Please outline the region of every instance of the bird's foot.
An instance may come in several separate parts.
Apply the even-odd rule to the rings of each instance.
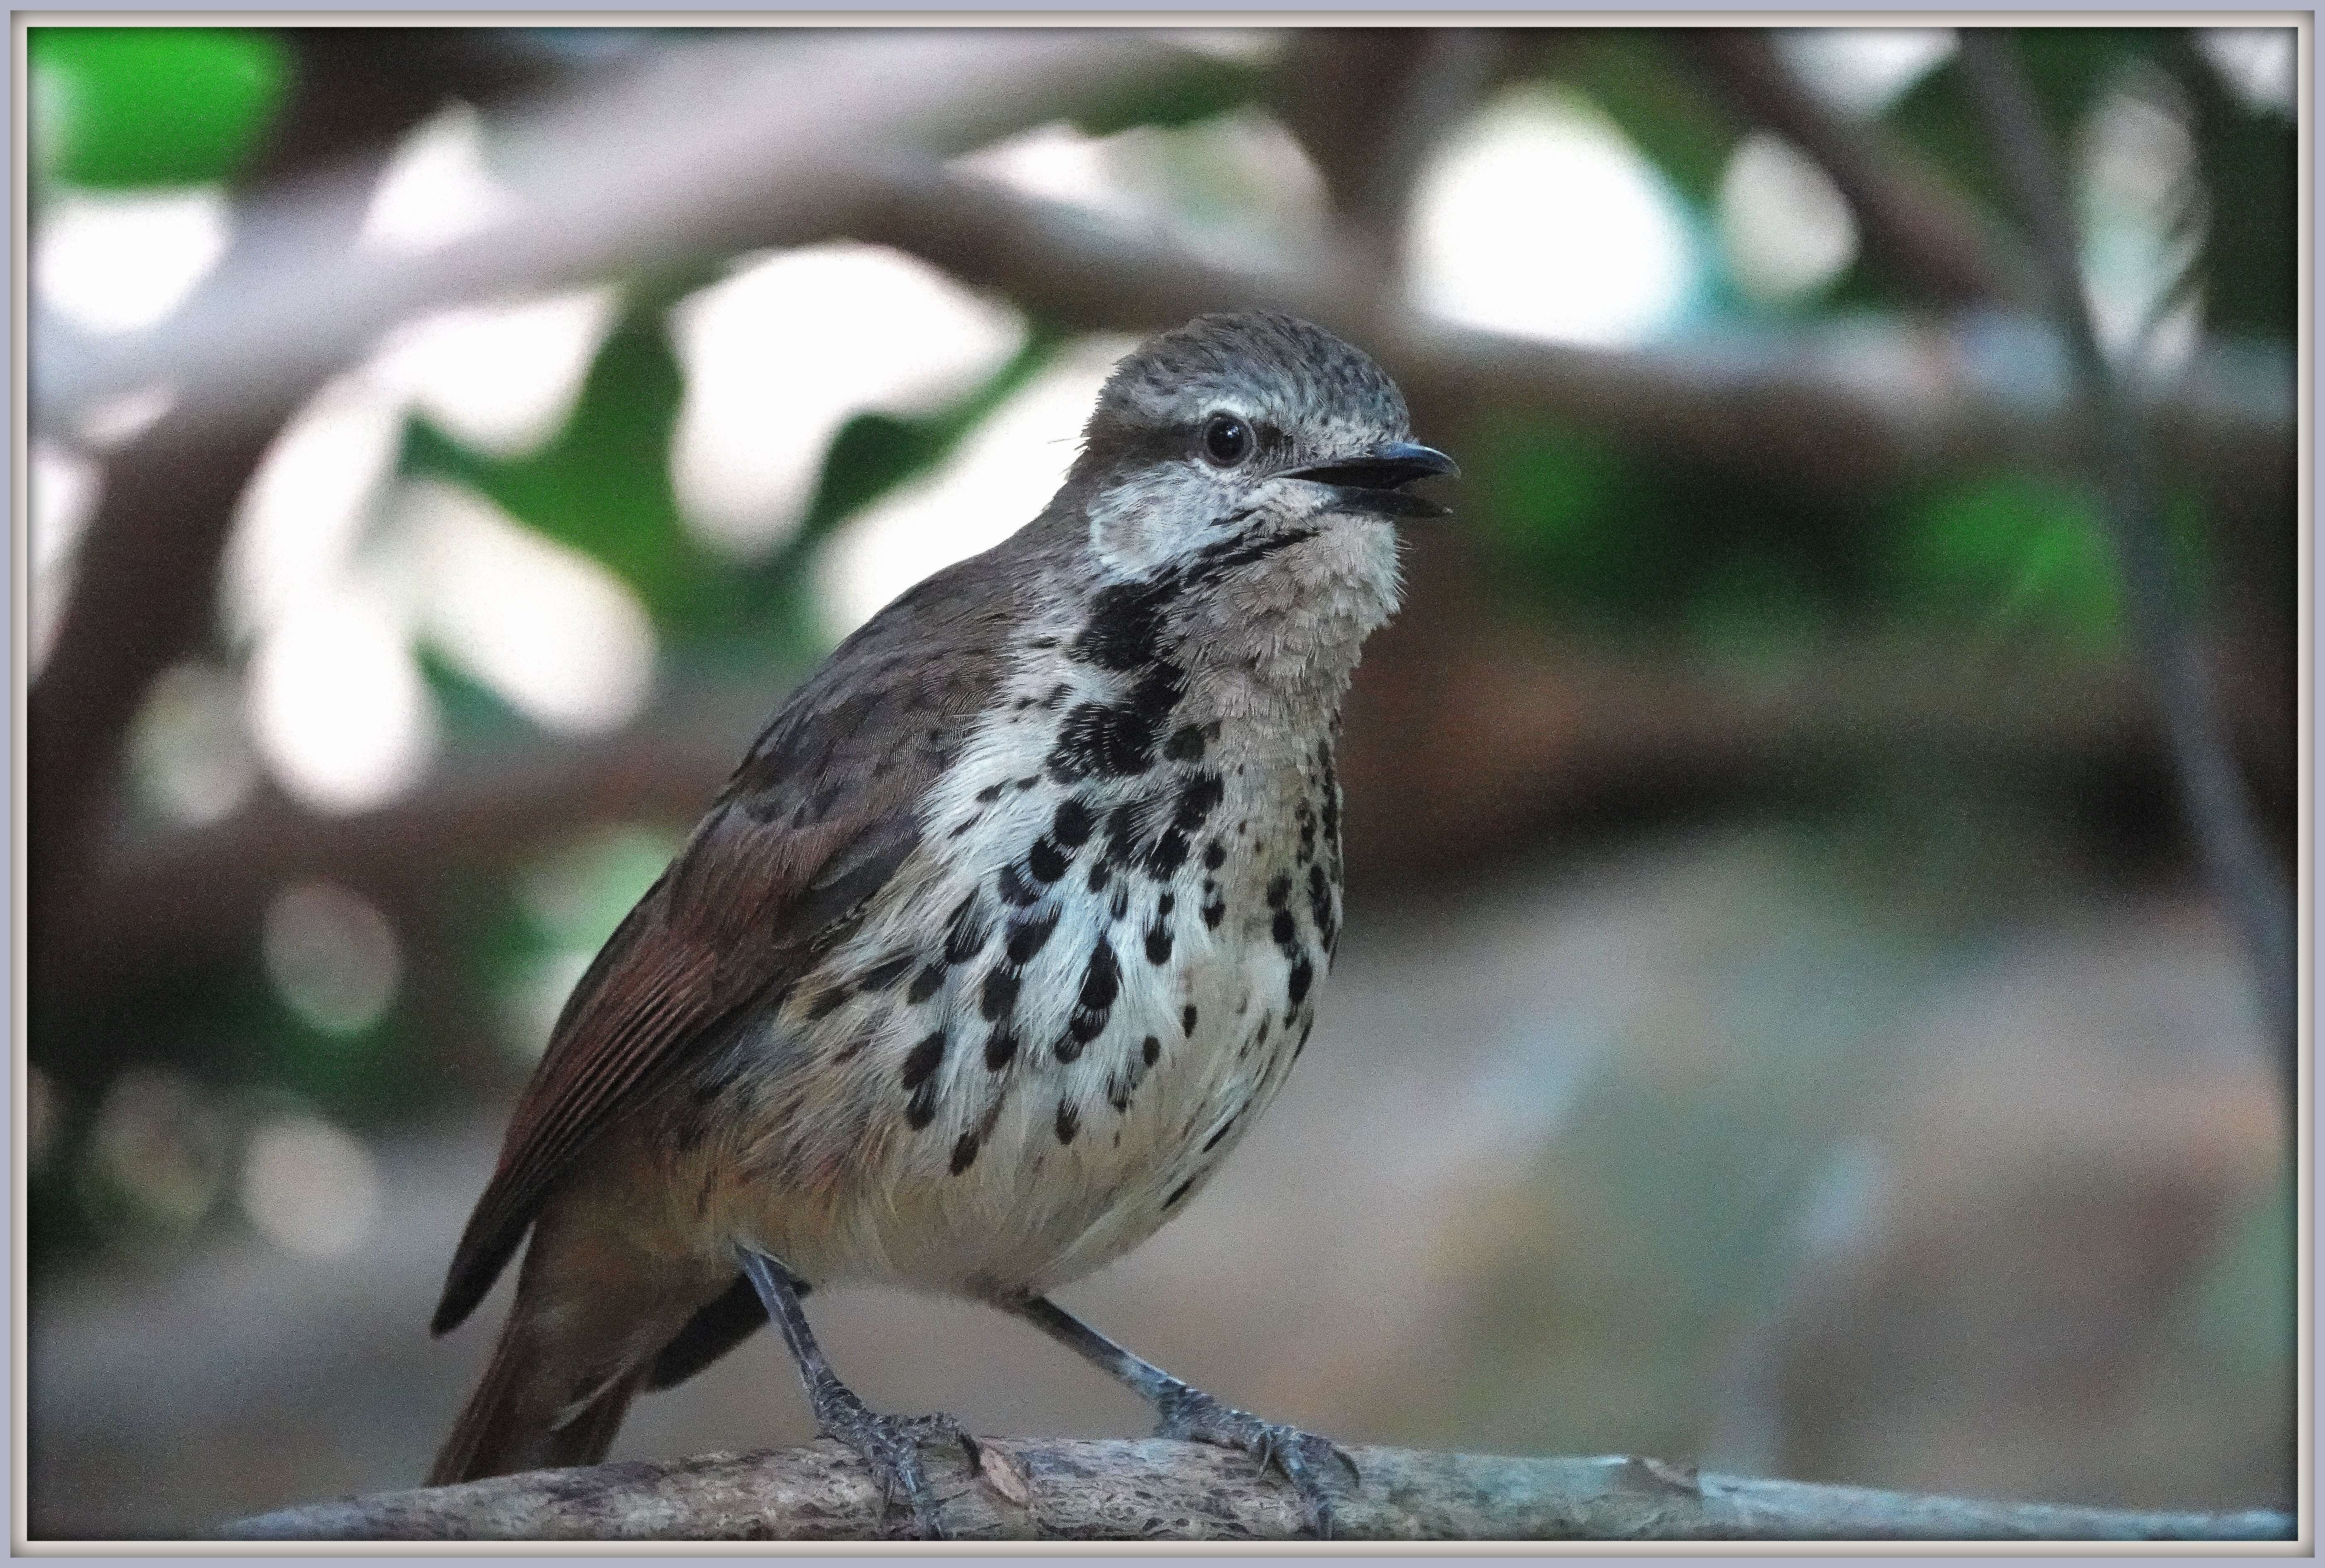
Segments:
[[[1362,1478],[1353,1460],[1331,1441],[1285,1424],[1269,1422],[1229,1406],[1192,1387],[1175,1383],[1158,1400],[1159,1418],[1154,1435],[1206,1443],[1251,1453],[1264,1472],[1273,1468],[1291,1482],[1300,1498],[1305,1524],[1318,1538],[1329,1538],[1333,1533],[1334,1506],[1322,1480],[1325,1471],[1335,1467],[1344,1471],[1350,1485],[1359,1484]]]
[[[945,1534],[938,1516],[940,1501],[927,1478],[918,1450],[922,1443],[941,1440],[959,1443],[974,1469],[980,1456],[977,1440],[958,1420],[947,1415],[894,1415],[871,1412],[850,1390],[834,1385],[818,1403],[816,1414],[820,1434],[841,1442],[862,1457],[881,1489],[885,1508],[893,1511],[900,1502],[909,1508],[916,1534],[922,1539],[942,1539]]]

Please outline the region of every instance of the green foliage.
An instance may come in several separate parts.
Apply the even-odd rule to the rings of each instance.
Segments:
[[[1592,30],[1562,59],[1558,74],[1585,92],[1689,202],[1706,211],[1715,203],[1722,177],[1745,129],[1717,97],[1706,88],[1691,63],[1677,56],[1668,37],[1653,30]]]
[[[1179,126],[1210,117],[1252,99],[1261,86],[1260,75],[1250,66],[1207,56],[1189,56],[1160,70],[1107,105],[1088,110],[1073,119],[1074,127],[1090,136],[1103,136],[1139,125]]]
[[[1495,575],[1514,611],[1551,617],[1614,639],[1679,636],[1730,648],[1775,636],[1810,636],[1864,599],[1870,577],[1860,541],[1867,532],[1864,511],[1820,495],[1774,489],[1764,481],[1698,465],[1678,465],[1569,427],[1507,424],[1482,431],[1463,452],[1471,477],[1465,512],[1481,527],[1500,569]]]
[[[29,29],[33,167],[45,177],[91,188],[129,188],[201,183],[231,178],[257,146],[283,100],[292,70],[285,51],[272,32],[238,28],[96,28],[46,26]]]
[[[2033,624],[2053,629],[2089,647],[2109,647],[2120,635],[2121,596],[2102,515],[2093,499],[2080,487],[2024,472],[2005,472],[1948,487],[1907,514],[1893,560],[1894,581],[1904,602],[1944,617],[1964,617],[1993,627]]]
[[[1953,481],[1900,506],[1885,577],[1896,606],[1911,615],[1968,625],[1990,632],[2034,631],[2098,654],[2119,649],[2125,632],[2121,570],[2101,501],[2081,485],[2029,470],[2005,470]],[[2192,494],[2171,496],[2163,513],[2175,581],[2191,614],[2200,608],[2211,574],[2207,518]]]
[[[2210,199],[2204,250],[2198,264],[2203,275],[2205,320],[2212,330],[2293,337],[2300,296],[2297,125],[2293,117],[2250,110],[2221,84],[2215,70],[2181,39],[2166,57],[2193,105],[2200,177]]]

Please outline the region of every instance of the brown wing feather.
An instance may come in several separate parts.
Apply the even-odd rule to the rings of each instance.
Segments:
[[[1005,635],[1030,573],[1002,563],[1006,546],[939,573],[889,607],[840,647],[777,713],[670,868],[618,927],[566,1003],[547,1051],[514,1113],[496,1172],[464,1229],[431,1329],[440,1335],[464,1320],[507,1263],[550,1192],[592,1137],[720,1038],[720,1032],[797,982],[838,923],[859,911],[917,845],[919,801],[953,757],[1002,676]]]

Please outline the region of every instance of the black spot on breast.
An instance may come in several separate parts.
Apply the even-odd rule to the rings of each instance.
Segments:
[[[884,991],[900,979],[914,962],[913,954],[904,953],[893,956],[862,972],[857,982],[861,988],[868,992]]]
[[[1092,598],[1089,618],[1069,649],[1070,656],[1117,672],[1137,669],[1161,659],[1164,615],[1184,587],[1177,571],[1165,571],[1145,580],[1108,585]]]
[[[972,1129],[962,1134],[955,1145],[950,1156],[949,1166],[951,1174],[958,1175],[967,1170],[975,1161],[979,1151],[980,1142],[977,1133]]]
[[[1238,1111],[1237,1117],[1231,1117],[1218,1128],[1205,1142],[1202,1146],[1202,1152],[1208,1153],[1213,1149],[1231,1133],[1240,1114]]]
[[[1288,908],[1278,908],[1271,923],[1271,938],[1288,958],[1296,951],[1296,921]]]
[[[903,1086],[908,1090],[917,1088],[930,1078],[942,1060],[947,1042],[947,1031],[939,1029],[917,1043],[907,1054],[902,1072],[901,1080]]]
[[[1030,791],[1042,782],[1039,774],[1018,778],[1014,782],[1014,787],[1021,792]]]
[[[1308,881],[1308,894],[1311,914],[1321,941],[1329,952],[1336,936],[1330,888],[1322,865],[1311,865]]]
[[[1009,928],[1005,950],[1008,962],[1014,966],[1024,967],[1043,947],[1058,925],[1061,912],[1054,905],[1041,916],[1014,920]]]
[[[1167,759],[1177,762],[1198,762],[1203,755],[1205,742],[1200,730],[1196,725],[1183,725],[1174,731],[1164,747],[1163,755]]]
[[[997,800],[1005,788],[1005,783],[996,783],[978,791],[975,798],[980,803],[990,804]]]
[[[1293,1059],[1297,1060],[1300,1054],[1304,1049],[1313,1030],[1315,1021],[1312,1016],[1303,1022],[1294,1051]]]
[[[1158,918],[1155,923],[1150,924],[1144,934],[1144,947],[1146,955],[1151,964],[1160,966],[1167,963],[1172,951],[1173,939],[1172,930]]]
[[[1272,909],[1282,910],[1288,901],[1291,889],[1291,879],[1288,874],[1279,873],[1268,884],[1265,895],[1267,905]]]
[[[1070,1100],[1061,1098],[1058,1103],[1054,1126],[1056,1137],[1061,1145],[1071,1145],[1079,1130],[1079,1111]]]
[[[1110,943],[1103,935],[1098,940],[1087,964],[1075,1007],[1070,1017],[1067,1035],[1058,1042],[1054,1051],[1061,1061],[1070,1062],[1079,1055],[1084,1047],[1104,1030],[1119,988],[1119,966]]]
[[[1006,905],[1020,907],[1031,905],[1042,896],[1041,891],[1014,862],[1003,868],[996,877],[996,890],[998,896]]]
[[[1070,796],[1059,805],[1053,818],[1051,832],[1058,843],[1069,849],[1078,848],[1088,839],[1094,827],[1094,818],[1090,807],[1079,797]]]
[[[935,1117],[937,1086],[933,1079],[923,1082],[912,1090],[907,1104],[906,1117],[909,1126],[916,1130],[927,1127]]]
[[[1144,1038],[1142,1048],[1143,1060],[1147,1066],[1152,1067],[1158,1062],[1162,1050],[1161,1042],[1158,1036],[1150,1035]]]
[[[1018,1046],[1018,1039],[1012,1022],[1003,1021],[989,1034],[983,1055],[988,1071],[1000,1072],[1013,1060]]]
[[[1313,967],[1308,957],[1303,952],[1292,962],[1287,980],[1287,996],[1292,1007],[1297,1007],[1308,993],[1313,979]]]
[[[820,993],[811,1001],[807,1009],[807,1017],[811,1020],[820,1020],[829,1016],[845,1003],[849,994],[849,988],[844,984],[832,987]]]
[[[1220,775],[1212,771],[1195,774],[1181,789],[1173,820],[1175,825],[1190,834],[1197,833],[1224,799],[1224,782]]]
[[[1117,884],[1114,889],[1109,905],[1109,921],[1119,923],[1125,916],[1128,909],[1129,888],[1127,884]]]
[[[1206,847],[1202,858],[1202,864],[1206,869],[1216,871],[1225,863],[1226,851],[1222,842],[1213,839]]]
[[[990,934],[990,923],[979,905],[977,894],[972,891],[956,908],[948,921],[948,934],[944,955],[947,964],[957,966],[965,964],[981,951]]]
[[[1190,1004],[1184,1007],[1181,1016],[1183,1035],[1190,1037],[1198,1022],[1198,1008]]]
[[[1273,1021],[1271,1016],[1264,1015],[1255,1035],[1253,1043],[1255,1048],[1263,1047],[1267,1040]]]
[[[979,1007],[982,1016],[989,1022],[1005,1018],[1014,1007],[1020,985],[1019,972],[1013,967],[1002,965],[987,972],[981,989]]]
[[[1043,884],[1053,883],[1064,875],[1070,857],[1069,853],[1044,835],[1036,840],[1027,852],[1026,866],[1033,876]]]
[[[915,977],[907,993],[907,1004],[917,1006],[924,1002],[935,994],[943,982],[945,968],[939,964],[932,963],[924,967]]]
[[[1110,1079],[1107,1085],[1107,1098],[1109,1105],[1118,1114],[1126,1113],[1130,1104],[1135,1086],[1125,1080],[1118,1077]]]
[[[1145,862],[1149,875],[1158,880],[1174,875],[1186,859],[1189,849],[1187,835],[1181,829],[1174,825],[1165,829],[1147,852]]]
[[[1162,728],[1185,691],[1185,675],[1178,665],[1161,660],[1144,669],[1126,696],[1115,703],[1081,702],[1068,712],[1045,765],[1053,778],[1068,784],[1087,777],[1126,777],[1144,771],[1153,762]]]
[[[1223,899],[1215,892],[1201,907],[1200,914],[1206,926],[1215,929],[1221,923],[1226,911]]]
[[[1104,891],[1112,875],[1111,868],[1107,860],[1101,858],[1091,864],[1088,876],[1088,887],[1093,893]]]
[[[1172,1207],[1184,1198],[1194,1184],[1197,1178],[1190,1175],[1172,1191],[1165,1198],[1162,1207],[1167,1209]]]
[[[1175,896],[1173,893],[1166,889],[1159,896],[1156,912],[1158,918],[1167,918],[1175,909]]]

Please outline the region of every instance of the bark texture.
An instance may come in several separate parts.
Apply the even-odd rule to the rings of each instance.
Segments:
[[[1985,1502],[1853,1488],[1710,1475],[1647,1458],[1496,1458],[1361,1446],[1351,1451],[1366,1479],[1358,1490],[1339,1493],[1337,1536],[1345,1540],[1940,1541],[2038,1540],[2292,1540],[2293,1518],[2277,1511],[2152,1513],[2060,1506]],[[672,1463],[628,1462],[530,1474],[288,1508],[227,1526],[220,1537],[239,1540],[866,1540],[894,1537],[909,1516],[885,1514],[859,1460],[828,1440],[807,1447],[745,1456],[710,1454]],[[1294,1492],[1243,1455],[1193,1443],[1154,1440],[991,1442],[1000,1486],[973,1475],[959,1452],[927,1452],[949,1535],[959,1540],[1271,1541],[1304,1537]],[[1004,1495],[1022,1479],[1030,1497],[1022,1508]]]

